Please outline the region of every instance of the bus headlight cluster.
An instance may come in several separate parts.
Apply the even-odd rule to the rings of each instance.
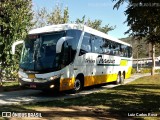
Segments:
[[[58,78],[58,76],[53,76],[48,79],[50,80],[54,80]]]

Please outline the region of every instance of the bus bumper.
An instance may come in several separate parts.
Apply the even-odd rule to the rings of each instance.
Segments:
[[[46,82],[34,82],[33,78],[32,80],[30,78],[30,81],[32,81],[33,82],[30,82],[23,80],[23,78],[19,78],[19,82],[20,86],[21,86],[25,88],[33,89],[42,90],[59,90],[60,82],[60,78],[58,78],[53,80],[47,81],[46,79]]]

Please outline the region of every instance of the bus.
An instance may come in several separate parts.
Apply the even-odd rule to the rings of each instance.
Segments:
[[[19,41],[12,46],[13,51],[15,51],[15,46],[20,43],[23,43],[23,47],[19,67],[19,79],[20,85],[29,88],[33,89],[48,90],[57,90],[61,91],[68,90],[73,90],[74,92],[78,92],[84,88],[84,87],[96,85],[110,82],[114,82],[118,84],[122,83],[124,79],[129,78],[131,74],[132,64],[132,49],[131,45],[120,40],[114,38],[106,34],[81,24],[61,24],[57,25],[46,26],[41,28],[34,29],[30,31],[25,40]]]

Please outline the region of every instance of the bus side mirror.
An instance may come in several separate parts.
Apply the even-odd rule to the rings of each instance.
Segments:
[[[56,45],[56,53],[61,53],[63,43],[65,42],[63,41],[66,41],[70,39],[73,39],[73,37],[61,37],[58,41]]]
[[[15,47],[18,45],[23,43],[25,41],[22,40],[20,41],[14,42],[12,46],[12,54],[15,54]]]

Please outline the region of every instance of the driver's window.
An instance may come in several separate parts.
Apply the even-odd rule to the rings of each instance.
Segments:
[[[91,52],[91,40],[90,36],[92,36],[88,33],[85,33],[83,38],[80,51],[79,55],[82,55],[86,53]]]
[[[67,65],[69,64],[70,58],[70,46],[68,42],[69,41],[65,41],[62,46],[62,50],[61,55],[62,53],[61,58],[62,56],[61,61],[61,63],[62,67],[61,65],[62,68]]]

